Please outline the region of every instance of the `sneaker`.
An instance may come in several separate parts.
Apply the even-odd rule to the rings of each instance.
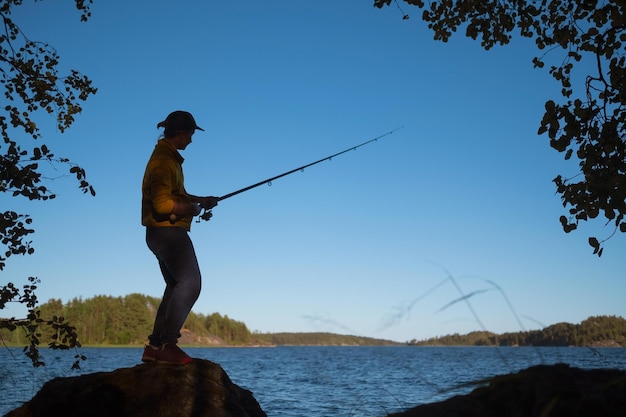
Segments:
[[[158,353],[160,351],[160,347],[156,347],[149,344],[145,346],[143,354],[141,360],[143,362],[156,362]]]
[[[156,359],[156,363],[175,364],[179,364],[183,365],[191,362],[192,358],[185,353],[174,343],[166,343],[161,346]]]

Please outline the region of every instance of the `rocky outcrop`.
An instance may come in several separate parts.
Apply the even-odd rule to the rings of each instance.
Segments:
[[[504,375],[492,378],[486,386],[478,388],[467,395],[460,395],[441,402],[422,405],[401,413],[392,414],[387,417],[547,417],[626,417],[626,371],[610,369],[584,370],[562,364],[534,366],[514,374]]]
[[[180,333],[181,335],[178,341],[178,345],[199,346],[206,347],[225,346],[229,345],[223,339],[212,334],[209,334],[205,336],[201,336],[194,333],[187,329],[181,329]]]
[[[42,388],[29,402],[5,415],[5,417],[46,417],[50,416],[81,417],[251,417],[267,417],[250,391],[242,388],[233,383],[220,365],[206,360],[195,359],[188,365],[143,364],[130,368],[123,368],[110,372],[95,373],[73,377],[56,378],[46,383]]]

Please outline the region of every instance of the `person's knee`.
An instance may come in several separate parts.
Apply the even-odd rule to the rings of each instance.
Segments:
[[[199,296],[201,292],[201,284],[199,283],[193,287],[192,292],[193,295],[196,300]]]
[[[192,298],[196,299],[199,297],[201,290],[201,280],[199,276],[196,278],[187,280],[185,284],[185,291],[191,299]]]

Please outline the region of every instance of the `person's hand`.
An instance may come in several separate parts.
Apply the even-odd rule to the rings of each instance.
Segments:
[[[191,215],[194,216],[196,216],[200,214],[202,209],[202,205],[199,203],[193,203],[191,204],[192,208],[192,212]]]
[[[202,197],[199,199],[199,203],[200,207],[204,209],[209,210],[218,205],[218,197],[210,196],[207,197]]]

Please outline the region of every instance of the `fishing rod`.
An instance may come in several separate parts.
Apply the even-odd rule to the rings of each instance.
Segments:
[[[278,179],[294,173],[298,171],[303,171],[307,168],[320,163],[326,161],[348,152],[355,150],[392,134],[398,130],[402,129],[404,127],[399,127],[381,135],[364,142],[341,151],[318,160],[293,169],[280,174],[240,189],[217,198],[221,201],[250,190],[265,184],[269,184]],[[212,214],[210,209],[204,209],[204,212],[198,217],[204,220],[208,220],[211,218]]]

